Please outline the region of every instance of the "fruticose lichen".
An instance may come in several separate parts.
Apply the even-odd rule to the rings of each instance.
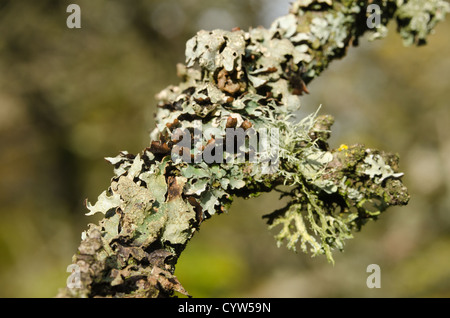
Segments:
[[[267,29],[199,31],[186,45],[186,65],[178,64],[177,69],[181,82],[176,86],[170,86],[158,94],[157,124],[151,135],[151,145],[138,155],[122,152],[116,157],[106,158],[115,168],[110,188],[100,195],[94,205],[87,203],[88,215],[103,213],[105,218],[82,234],[82,243],[72,261],[80,268],[82,287],[62,289],[59,296],[80,297],[104,296],[113,297],[156,297],[169,296],[176,292],[187,294],[173,274],[177,259],[201,223],[215,214],[225,212],[235,196],[248,198],[287,185],[289,190],[282,193],[291,199],[286,207],[264,216],[270,228],[279,229],[275,240],[293,250],[300,249],[313,255],[323,254],[333,263],[332,250],[343,249],[346,240],[369,220],[375,219],[390,206],[407,204],[409,196],[398,171],[398,156],[359,145],[345,146],[333,150],[327,142],[334,119],[330,116],[316,113],[299,120],[291,115],[300,108],[301,95],[308,92],[306,85],[323,71],[331,60],[342,57],[350,46],[366,31],[379,32],[380,28],[370,30],[365,23],[368,2],[378,4],[382,10],[382,26],[395,17],[399,23],[400,32],[407,43],[421,44],[437,22],[449,11],[445,1],[361,1],[301,0],[293,3],[289,14],[279,18]]]

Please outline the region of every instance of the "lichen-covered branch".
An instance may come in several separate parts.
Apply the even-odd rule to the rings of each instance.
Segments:
[[[313,255],[324,254],[333,263],[332,250],[344,248],[345,240],[351,238],[353,232],[391,206],[407,204],[409,197],[398,168],[398,156],[359,145],[347,146],[331,149],[327,142],[334,119],[330,116],[314,114],[300,120],[291,117],[299,109],[302,93],[309,93],[306,85],[321,73],[333,59],[343,57],[350,46],[357,44],[359,37],[368,31],[376,38],[385,35],[388,21],[394,19],[406,44],[423,44],[434,26],[450,10],[446,1],[405,1],[299,0],[293,3],[289,14],[276,20],[269,29],[199,31],[186,45],[186,65],[178,65],[179,84],[167,88],[158,94],[157,126],[151,135],[151,146],[134,156],[124,151],[114,158],[106,158],[115,168],[110,188],[101,194],[94,205],[87,203],[88,214],[103,213],[105,218],[97,225],[90,224],[73,259],[81,275],[81,287],[61,289],[59,297],[166,297],[176,293],[187,294],[173,273],[177,259],[202,222],[215,214],[225,212],[235,196],[252,197],[282,185],[290,187],[283,194],[291,199],[287,206],[266,216],[269,227],[278,229],[277,243],[294,250],[299,247]],[[367,11],[368,4],[376,4],[380,9],[380,23],[370,30],[367,21],[371,13]]]

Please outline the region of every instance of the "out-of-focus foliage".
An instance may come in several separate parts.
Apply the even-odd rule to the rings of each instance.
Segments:
[[[53,296],[69,274],[64,272],[88,220],[83,205],[84,198],[94,199],[109,183],[112,168],[101,159],[125,149],[135,153],[147,145],[149,131],[154,125],[152,115],[155,111],[154,94],[176,80],[175,64],[183,60],[185,42],[199,29],[227,28],[264,24],[287,11],[287,5],[272,1],[105,1],[76,1],[82,9],[82,30],[68,30],[65,24],[67,1],[3,1],[0,6],[0,145],[1,188],[0,257],[1,296]],[[336,117],[332,142],[350,144],[361,141],[368,145],[399,152],[406,183],[410,189],[412,200],[406,208],[394,209],[348,244],[345,257],[336,253],[336,266],[332,267],[322,259],[312,259],[277,249],[260,216],[284,205],[275,194],[267,194],[254,201],[242,201],[231,208],[230,214],[216,217],[204,224],[181,258],[176,273],[190,294],[206,296],[449,296],[450,292],[450,244],[448,232],[450,228],[450,165],[449,94],[447,73],[450,67],[448,34],[450,23],[439,25],[426,47],[405,49],[393,31],[387,39],[352,49],[342,62],[334,62],[322,77],[308,87],[312,95],[303,101],[305,115],[314,111],[318,104]],[[366,266],[373,263],[380,264],[382,272],[382,289],[372,291],[366,287]],[[266,20],[265,15],[271,8],[281,9],[279,13]]]

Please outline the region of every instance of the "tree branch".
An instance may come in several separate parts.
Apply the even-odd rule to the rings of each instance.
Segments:
[[[227,210],[234,196],[252,197],[282,185],[290,185],[290,190],[282,194],[291,198],[289,205],[266,216],[270,228],[280,226],[280,231],[276,238],[278,244],[285,242],[289,249],[299,248],[314,255],[323,254],[333,263],[332,249],[343,249],[345,240],[352,237],[352,232],[393,205],[405,205],[410,198],[398,172],[398,156],[357,145],[331,149],[327,142],[334,119],[330,116],[313,114],[298,121],[292,121],[292,115],[300,106],[301,95],[308,92],[306,85],[323,71],[332,60],[343,57],[350,46],[358,43],[358,39],[368,30],[374,39],[385,35],[388,21],[394,19],[406,44],[424,44],[426,37],[449,10],[447,2],[414,0],[407,1],[297,0],[292,6],[289,14],[277,19],[269,29],[201,31],[186,44],[186,65],[178,65],[179,85],[166,88],[158,96],[157,126],[151,135],[152,145],[136,156],[124,152],[113,158],[106,158],[114,167],[114,175],[110,187],[100,195],[95,206],[87,202],[88,215],[100,212],[106,216],[98,225],[90,224],[73,259],[80,274],[80,286],[63,288],[58,297],[163,297],[186,292],[173,274],[177,260],[188,242],[205,219]],[[380,23],[369,29],[367,20],[373,17],[367,10],[369,3],[380,7]]]

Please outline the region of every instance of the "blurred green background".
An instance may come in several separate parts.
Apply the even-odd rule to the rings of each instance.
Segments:
[[[200,29],[266,26],[276,17],[288,12],[289,0],[168,0],[162,1],[74,0],[0,1],[0,297],[53,297],[66,283],[66,269],[80,241],[80,234],[95,217],[85,217],[84,198],[93,201],[109,184],[113,169],[102,157],[115,156],[121,150],[138,153],[149,144],[148,134],[154,125],[153,115],[156,111],[154,95],[168,85],[177,83],[175,64],[184,60],[184,43]],[[347,57],[336,62],[308,87],[310,95],[304,97],[302,114],[310,114],[322,103],[322,112],[334,115],[337,123],[333,126],[332,145],[361,143],[400,154],[404,181],[410,190],[411,200],[409,206],[389,209],[378,221],[368,224],[347,243],[345,252],[335,252],[336,266],[328,264],[325,258],[293,253],[282,247],[277,247],[261,216],[283,205],[274,192],[252,200],[237,200],[228,214],[216,216],[204,223],[183,254],[177,266],[176,274],[190,294],[200,297],[450,297],[450,84],[450,21],[439,25],[426,47],[404,48],[393,24],[387,39],[371,43],[363,39],[359,47],[350,49]],[[66,8],[71,2],[81,6],[82,29],[68,29]],[[381,268],[381,289],[369,289],[366,285],[368,264],[378,264]]]

